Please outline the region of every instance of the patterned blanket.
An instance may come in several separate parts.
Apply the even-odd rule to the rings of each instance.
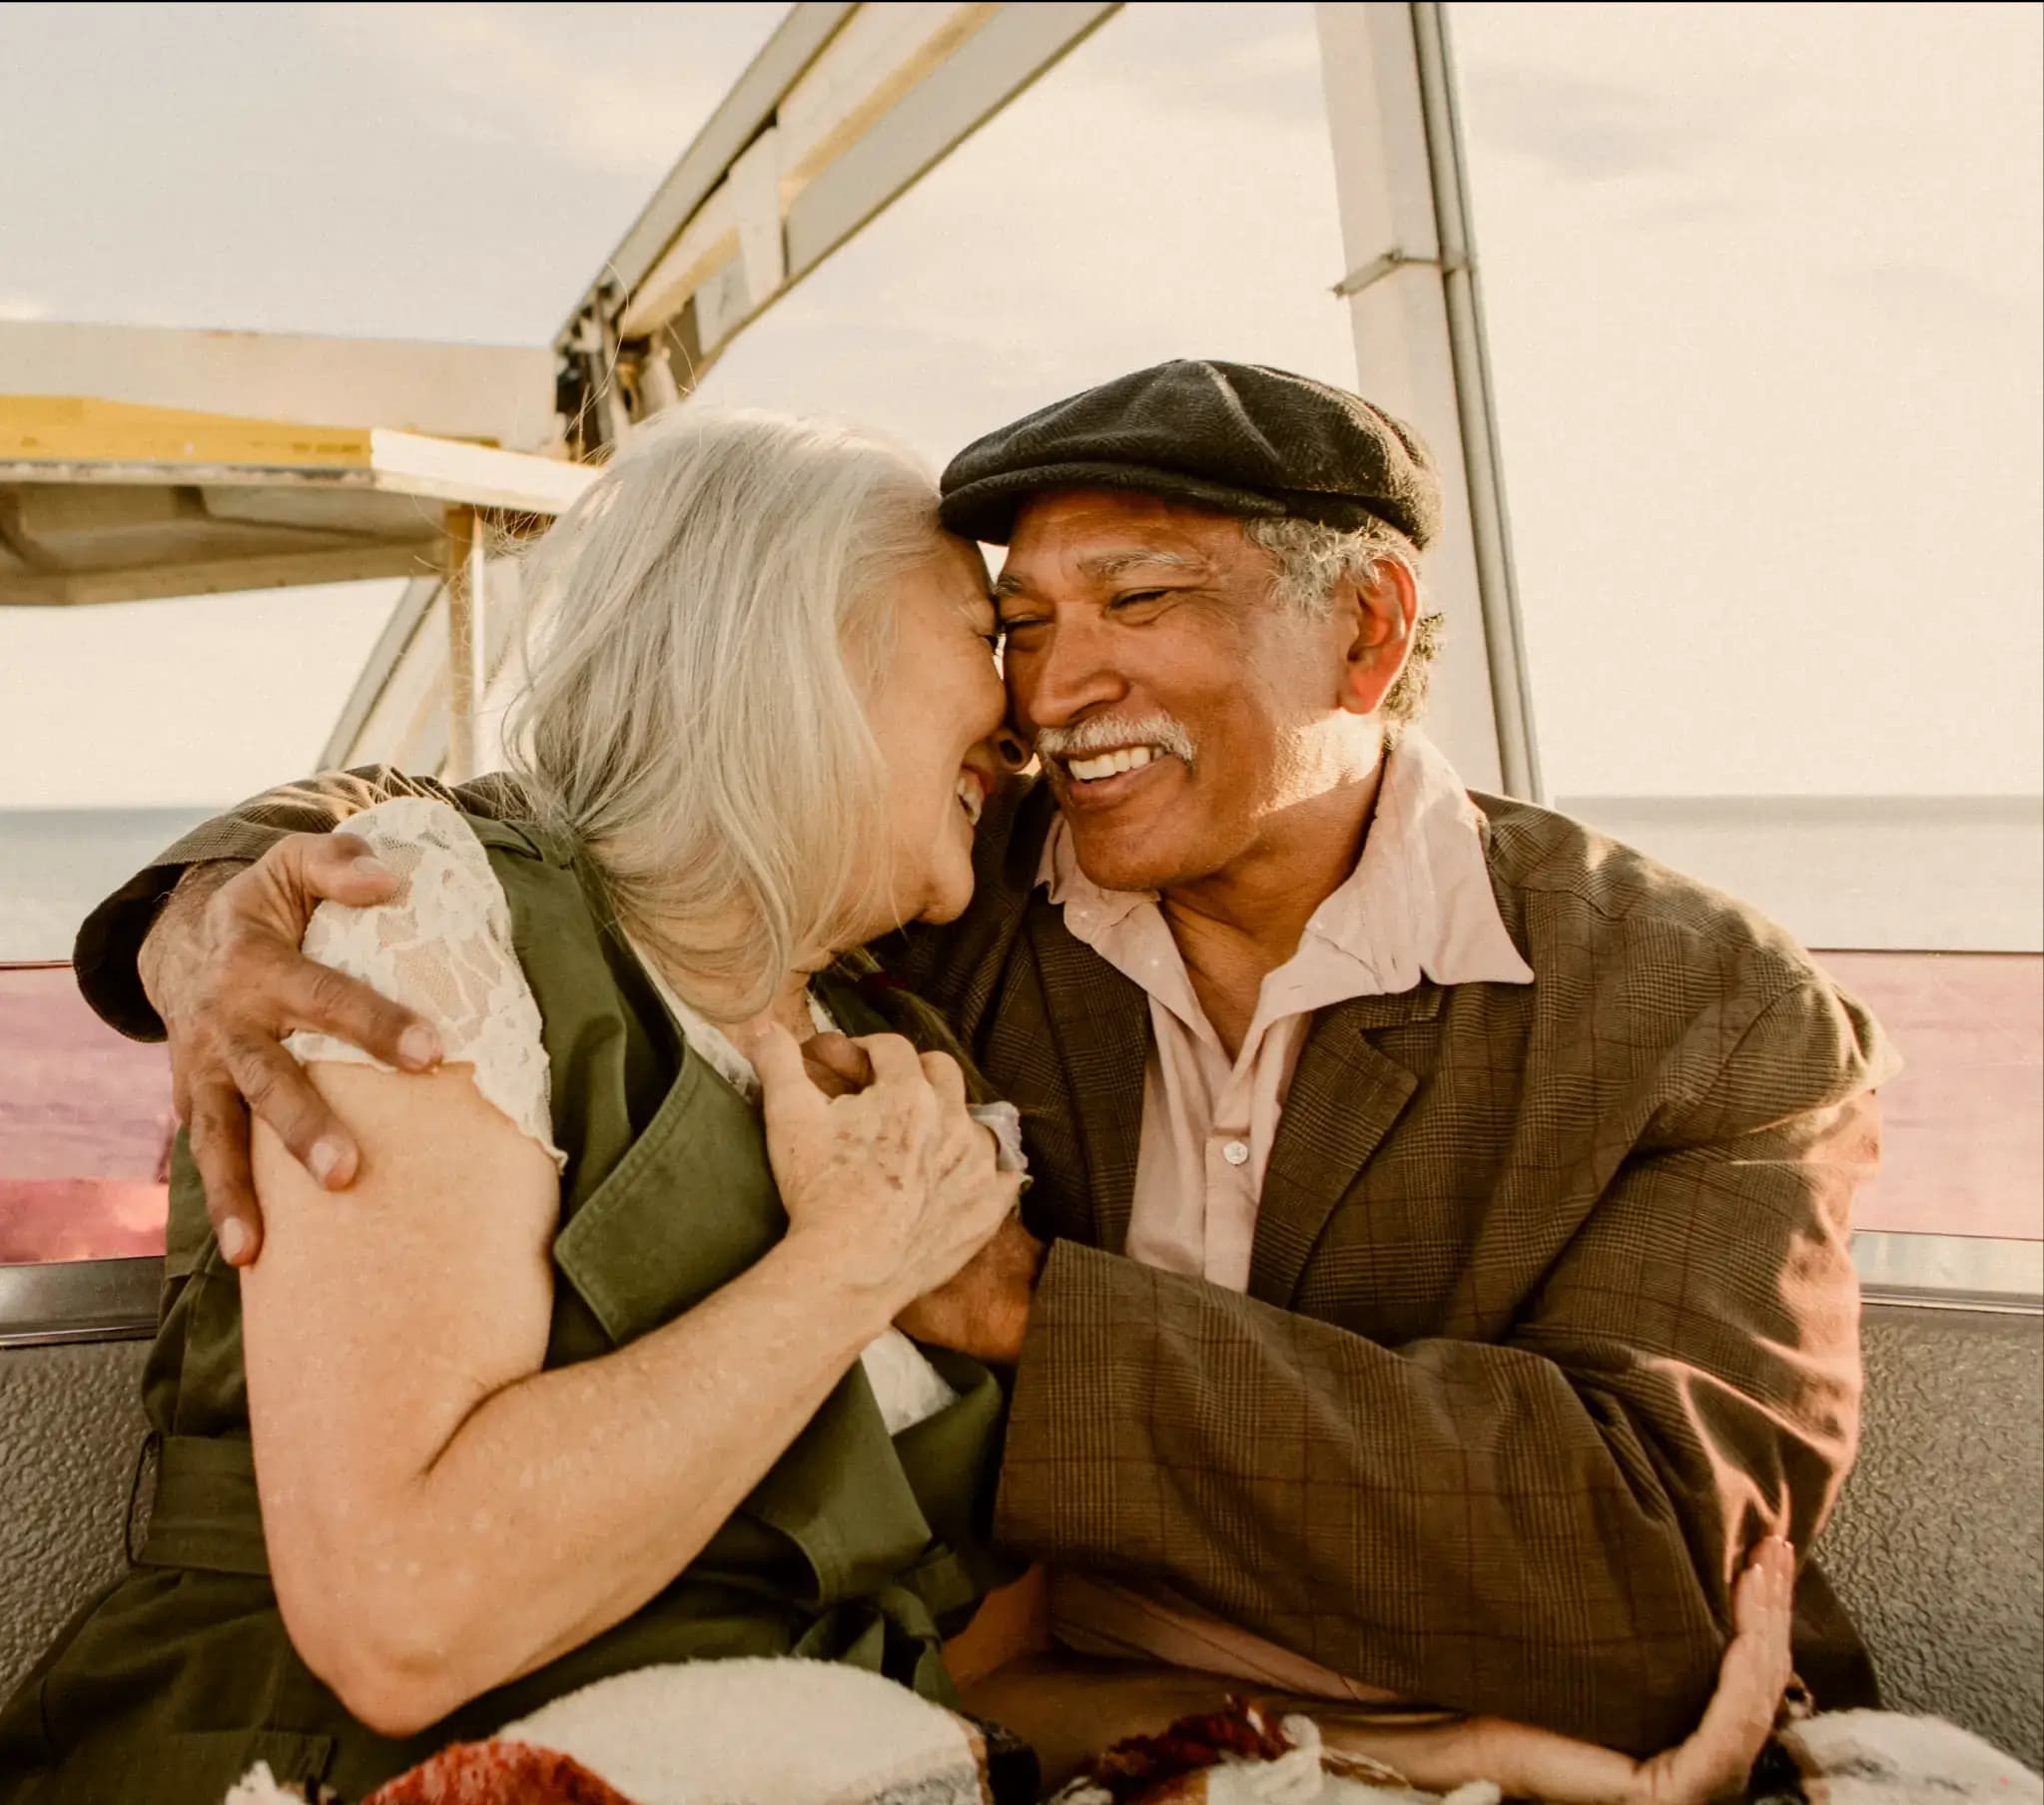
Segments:
[[[455,1745],[386,1784],[358,1805],[1004,1805],[1035,1797],[1033,1763],[975,1724],[877,1675],[833,1664],[787,1660],[738,1660],[649,1668],[603,1681],[561,1699],[483,1742]],[[1055,1805],[1500,1805],[1500,1788],[1480,1781],[1446,1795],[1416,1789],[1383,1763],[1327,1747],[1310,1717],[1273,1715],[1233,1699],[1221,1710],[1181,1719],[1159,1735],[1134,1737],[1103,1751],[1054,1795]],[[1808,1716],[1781,1729],[1761,1754],[1746,1799],[1761,1805],[2044,1805],[2044,1781],[1973,1735],[1943,1720],[1876,1711]],[[224,1805],[308,1805],[308,1794],[278,1784],[261,1764],[230,1795]],[[1657,1800],[1614,1798],[1599,1805],[1658,1805]],[[324,1792],[311,1805],[346,1805]]]

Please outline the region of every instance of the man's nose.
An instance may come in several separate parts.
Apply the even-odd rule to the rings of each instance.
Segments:
[[[1068,725],[1090,710],[1124,699],[1128,682],[1115,667],[1105,637],[1087,622],[1060,623],[1034,657],[1009,660],[1016,715],[1035,729]]]

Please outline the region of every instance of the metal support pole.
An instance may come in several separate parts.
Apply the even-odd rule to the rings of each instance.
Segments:
[[[1412,423],[1432,447],[1443,485],[1444,528],[1427,555],[1428,591],[1449,622],[1427,726],[1472,787],[1542,801],[1518,616],[1514,597],[1452,91],[1439,6],[1386,0],[1349,4],[1323,0],[1316,10],[1347,273],[1332,289],[1349,310],[1361,391]]]
[[[1434,0],[1416,0],[1411,9],[1439,237],[1440,263],[1470,503],[1470,515],[1505,790],[1516,797],[1544,804],[1526,652],[1510,554],[1501,456],[1482,320],[1480,283],[1471,240],[1468,197],[1444,8]]]
[[[448,635],[448,750],[444,774],[449,782],[463,782],[478,775],[478,720],[485,684],[485,539],[478,511],[467,506],[447,509],[443,551],[443,579],[447,601]]]

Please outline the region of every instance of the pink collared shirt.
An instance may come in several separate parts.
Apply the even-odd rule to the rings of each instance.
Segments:
[[[1135,1186],[1125,1251],[1131,1259],[1245,1291],[1260,1194],[1289,1083],[1316,1011],[1355,997],[1411,990],[1425,976],[1440,984],[1534,981],[1499,917],[1479,831],[1479,812],[1446,760],[1423,736],[1409,729],[1387,759],[1374,816],[1355,870],[1310,916],[1293,957],[1265,976],[1253,1018],[1233,1059],[1209,1024],[1154,894],[1103,891],[1080,872],[1064,823],[1052,828],[1038,872],[1070,932],[1146,991],[1152,1029]]]
[[[1403,992],[1421,981],[1532,983],[1534,976],[1503,926],[1489,879],[1477,809],[1446,759],[1422,735],[1408,728],[1386,761],[1376,807],[1357,866],[1310,917],[1293,957],[1266,976],[1249,1026],[1232,1060],[1205,1015],[1154,893],[1105,892],[1083,876],[1061,820],[1047,839],[1038,873],[1069,931],[1142,988],[1149,999],[1151,1028],[1137,1169],[1125,1248],[1128,1257],[1239,1292],[1247,1286],[1261,1191],[1288,1088],[1316,1011],[1359,996]],[[1371,1689],[1315,1666],[1162,1595],[1091,1577],[1052,1581],[1051,1618],[1062,1640],[1085,1650],[1133,1654],[1337,1697],[1369,1696]]]

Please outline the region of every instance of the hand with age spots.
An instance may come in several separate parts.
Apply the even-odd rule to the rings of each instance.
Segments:
[[[919,1052],[901,1035],[875,1034],[850,1041],[839,1055],[843,1065],[862,1059],[871,1079],[861,1086],[820,1085],[812,1074],[817,1064],[785,1028],[769,1028],[755,1055],[769,1158],[789,1223],[787,1247],[807,1249],[822,1262],[834,1285],[874,1300],[889,1321],[921,1296],[952,1281],[1001,1229],[1020,1195],[1021,1174],[1000,1171],[995,1138],[969,1114],[964,1076],[956,1060],[941,1052]]]
[[[1019,1359],[1026,1329],[1035,1280],[1044,1258],[1045,1247],[1013,1215],[955,1276],[916,1300],[895,1319],[897,1327],[917,1341],[950,1349],[993,1365],[1013,1366]],[[813,1036],[802,1047],[804,1067],[814,1083],[828,1095],[851,1095],[872,1083],[872,1068],[857,1042],[837,1033]]]

